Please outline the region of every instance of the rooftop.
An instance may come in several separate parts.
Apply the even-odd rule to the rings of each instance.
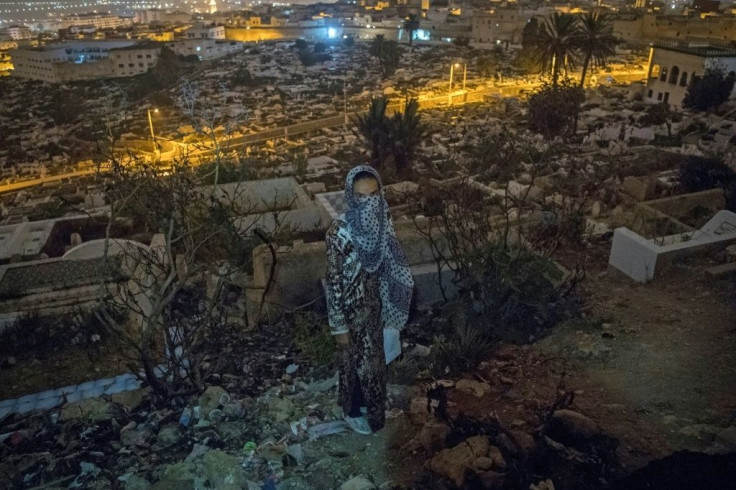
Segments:
[[[146,40],[146,41],[139,42],[126,46],[114,48],[111,48],[110,51],[138,50],[141,49],[160,49],[163,44],[155,41]]]
[[[704,57],[736,57],[736,48],[730,46],[718,45],[712,43],[680,41],[658,41],[653,44],[653,48],[662,49],[684,53]]]

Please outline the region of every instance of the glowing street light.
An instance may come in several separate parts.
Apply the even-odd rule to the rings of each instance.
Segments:
[[[448,105],[452,105],[452,89],[454,70],[456,68],[460,68],[460,63],[451,64],[450,77],[448,93]],[[463,64],[463,79],[462,88],[465,92],[466,82],[467,64],[465,61]]]
[[[147,111],[149,125],[152,143],[153,147],[153,151],[155,152],[157,151],[157,147],[155,137],[153,125],[152,121],[151,110],[152,109],[148,108]],[[156,107],[153,111],[154,113],[158,113],[159,111]]]

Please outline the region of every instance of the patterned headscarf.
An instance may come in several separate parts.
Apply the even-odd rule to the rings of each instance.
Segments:
[[[361,266],[370,273],[378,271],[380,279],[380,291],[382,303],[382,319],[386,327],[403,328],[408,318],[414,282],[401,245],[397,240],[387,203],[384,198],[384,190],[379,174],[374,168],[367,165],[360,165],[353,168],[347,175],[345,185],[345,195],[346,211],[341,218],[346,221],[349,233],[356,247]],[[380,194],[372,196],[356,199],[354,193],[355,177],[363,171],[375,176],[380,189]]]

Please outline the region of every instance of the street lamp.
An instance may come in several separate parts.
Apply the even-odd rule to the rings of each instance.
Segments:
[[[460,68],[460,63],[451,64],[450,77],[449,87],[448,92],[448,105],[452,105],[452,89],[454,70],[456,68]],[[463,77],[462,90],[465,91],[466,84],[467,64],[465,61],[463,64]]]
[[[147,111],[149,125],[152,142],[153,147],[153,151],[156,152],[157,148],[155,138],[154,130],[152,121],[151,110],[152,109],[148,108]],[[159,111],[156,107],[153,112],[158,113]]]
[[[348,125],[347,104],[347,89],[346,78],[344,78],[343,80],[343,84],[344,106],[344,125],[346,126]]]

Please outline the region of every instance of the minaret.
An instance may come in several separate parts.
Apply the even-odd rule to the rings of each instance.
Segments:
[[[209,5],[209,13],[212,14],[216,13],[217,11],[217,7],[216,0],[210,0]]]

